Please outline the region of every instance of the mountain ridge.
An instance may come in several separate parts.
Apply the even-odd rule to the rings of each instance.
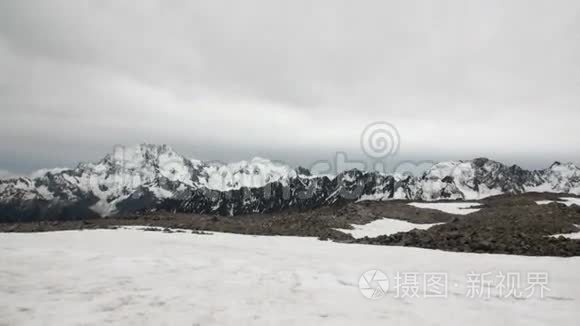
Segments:
[[[142,144],[134,147],[119,147],[96,163],[79,163],[76,168],[43,169],[27,177],[0,179],[0,220],[56,219],[81,218],[85,215],[110,216],[162,209],[181,212],[229,215],[269,212],[290,208],[306,209],[333,204],[340,201],[405,199],[410,200],[472,200],[505,193],[550,192],[580,194],[580,169],[573,163],[555,162],[544,170],[526,170],[516,165],[510,166],[485,158],[462,161],[451,161],[436,163],[421,175],[389,174],[354,169],[338,173],[333,177],[312,175],[311,171],[302,167],[292,168],[287,165],[261,158],[227,164],[202,161],[186,158],[165,145]]]

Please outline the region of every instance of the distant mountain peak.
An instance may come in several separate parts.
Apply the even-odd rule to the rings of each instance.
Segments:
[[[298,175],[305,176],[312,176],[312,174],[310,170],[301,166],[298,166],[295,170]]]
[[[561,163],[563,162],[556,161],[551,165],[549,169],[555,170],[556,169],[562,169],[575,170],[579,170],[579,168],[575,163],[571,162]]]

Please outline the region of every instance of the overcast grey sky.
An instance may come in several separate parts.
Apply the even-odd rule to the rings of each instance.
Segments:
[[[237,160],[259,155],[306,165],[316,160],[327,159],[337,150],[360,156],[359,137],[365,126],[375,121],[388,121],[396,126],[401,136],[401,159],[467,159],[482,155],[535,168],[555,160],[580,162],[580,1],[492,0],[470,1],[343,1],[339,0],[301,1],[140,0],[136,1],[0,0],[0,170],[22,173],[39,167],[70,165],[79,160],[97,160],[115,144],[164,143],[189,156],[207,160]]]

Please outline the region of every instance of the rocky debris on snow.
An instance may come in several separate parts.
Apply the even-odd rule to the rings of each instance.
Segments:
[[[554,203],[543,206],[534,204],[524,205],[505,205],[507,201],[501,200],[502,205],[488,208],[480,212],[471,214],[468,218],[454,218],[451,222],[434,226],[426,230],[415,230],[389,235],[352,240],[351,242],[380,245],[410,246],[424,248],[464,252],[490,253],[541,256],[580,256],[580,241],[559,237],[552,237],[552,235],[576,232],[580,231],[576,225],[580,223],[580,212],[563,204]],[[515,202],[522,202],[521,198],[514,198]]]

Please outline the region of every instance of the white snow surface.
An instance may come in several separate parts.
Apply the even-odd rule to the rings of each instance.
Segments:
[[[395,219],[383,218],[384,219],[379,219],[363,225],[351,224],[354,229],[336,229],[336,230],[344,233],[351,234],[354,238],[375,237],[383,235],[389,235],[401,232],[407,232],[416,229],[420,229],[424,230],[436,225],[443,223],[423,224],[417,224]]]
[[[562,197],[556,202],[563,204],[564,204],[567,206],[577,205],[580,206],[580,198],[570,197]],[[545,205],[553,202],[555,201],[549,200],[541,200],[535,202],[539,205]]]
[[[345,244],[319,241],[312,238],[271,237],[228,234],[198,235],[187,233],[146,232],[134,230],[94,230],[23,234],[0,234],[0,324],[7,325],[324,325],[550,325],[564,326],[577,324],[580,319],[580,258],[555,258],[456,253],[411,248]],[[449,294],[447,298],[397,298],[392,288],[379,300],[368,300],[359,292],[358,283],[363,272],[379,268],[392,281],[397,272],[443,272],[448,274]],[[549,291],[545,298],[506,299],[499,297],[496,287],[492,287],[490,299],[467,297],[467,275],[471,273],[544,272],[549,274]]]
[[[566,238],[578,240],[580,240],[580,232],[574,232],[576,233],[572,233],[556,235],[555,237],[562,236]]]
[[[579,205],[580,207],[580,198],[570,197],[565,197],[560,199],[563,200],[567,206],[575,205]]]
[[[580,232],[575,232],[571,233],[559,234],[553,235],[553,237],[557,237],[562,236],[566,238],[580,240]],[[578,228],[580,228],[580,225],[574,225]]]
[[[425,203],[421,203],[416,202],[412,203],[409,203],[409,205],[419,208],[428,209],[433,209],[445,212],[450,214],[463,215],[471,214],[480,210],[481,209],[476,207],[480,205],[480,204],[476,202],[445,202]]]

